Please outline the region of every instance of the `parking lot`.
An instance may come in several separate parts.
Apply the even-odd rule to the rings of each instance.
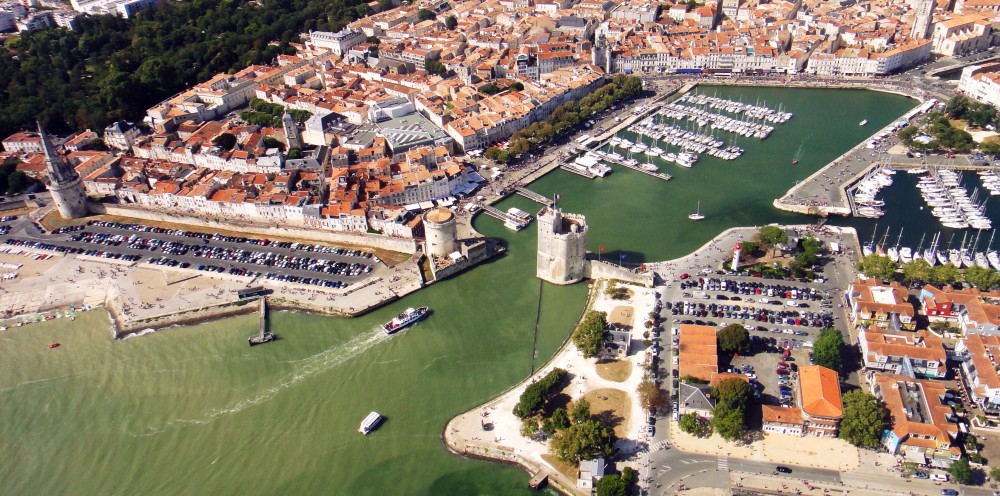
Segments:
[[[133,262],[142,260],[152,264],[253,278],[262,277],[266,279],[334,288],[344,287],[368,276],[379,262],[370,252],[318,245],[229,236],[159,228],[141,225],[93,221],[85,225],[57,230],[46,242],[14,238],[6,240],[8,244],[57,252],[78,254]]]

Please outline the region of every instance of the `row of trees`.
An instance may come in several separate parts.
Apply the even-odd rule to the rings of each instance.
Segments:
[[[635,76],[616,75],[610,83],[577,101],[567,103],[557,108],[545,122],[537,122],[513,134],[505,150],[495,146],[486,150],[484,157],[502,163],[508,163],[527,153],[533,152],[557,138],[572,131],[595,114],[610,108],[615,103],[632,98],[642,91],[642,81]]]
[[[565,369],[555,368],[544,377],[538,381],[529,385],[521,395],[518,403],[514,408],[513,413],[518,417],[523,419],[533,416],[557,390],[556,386],[560,385],[568,373]]]
[[[932,266],[922,258],[918,258],[906,263],[902,267],[901,279],[906,282],[927,282],[937,285],[949,285],[963,281],[984,290],[1000,287],[1000,273],[990,268],[974,266],[961,270],[952,264]],[[862,258],[856,265],[857,269],[868,277],[884,280],[891,280],[896,277],[898,264],[885,255],[872,254]]]
[[[278,54],[290,54],[295,51],[288,43],[298,40],[299,34],[309,30],[337,31],[352,21],[371,12],[367,4],[359,0],[333,0],[326,2],[303,0],[264,0],[236,5],[225,0],[195,0],[187,2],[162,2],[127,19],[112,15],[84,16],[77,19],[75,30],[47,29],[26,33],[8,40],[0,56],[0,137],[18,130],[33,127],[36,119],[54,132],[65,132],[75,129],[102,129],[111,122],[121,119],[138,120],[151,105],[217,73],[238,70],[252,64],[271,63]]]
[[[600,353],[603,343],[603,338],[605,330],[607,326],[607,316],[606,312],[596,311],[591,310],[586,313],[582,321],[577,325],[572,337],[574,343],[577,347],[588,359],[596,356]]]
[[[900,131],[897,135],[906,147],[917,150],[948,150],[963,153],[970,151],[976,147],[971,134],[966,131],[953,127],[947,116],[939,112],[933,112],[926,115],[921,126],[908,126]],[[914,140],[922,134],[927,134],[933,139],[926,143]]]

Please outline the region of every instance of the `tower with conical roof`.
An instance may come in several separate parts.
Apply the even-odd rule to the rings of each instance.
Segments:
[[[38,130],[42,143],[49,183],[48,188],[61,216],[66,219],[80,218],[87,215],[86,200],[86,195],[82,180],[73,167],[64,160],[58,153],[41,125],[39,123]]]
[[[293,148],[302,149],[302,141],[296,121],[291,115],[286,108],[282,118],[283,127],[286,138],[286,143],[289,150]]]

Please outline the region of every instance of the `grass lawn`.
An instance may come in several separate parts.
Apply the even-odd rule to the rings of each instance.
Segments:
[[[625,382],[631,374],[632,368],[632,363],[627,360],[610,361],[600,362],[596,364],[596,370],[598,375],[602,378],[610,381],[619,382]]]
[[[631,401],[629,395],[624,391],[616,389],[606,388],[590,391],[583,396],[590,404],[591,415],[613,428],[615,435],[620,438],[624,438],[626,431],[626,421],[631,413]]]
[[[268,239],[276,241],[301,242],[318,245],[333,246],[349,249],[356,249],[373,252],[382,262],[391,267],[409,259],[412,255],[408,254],[358,245],[325,243],[320,241],[305,241],[290,237],[255,235],[244,232],[228,230],[176,222],[165,222],[110,215],[89,216],[81,219],[66,220],[61,217],[55,209],[42,219],[41,224],[50,231],[61,227],[83,225],[92,220],[100,220],[104,221],[143,225],[168,229],[174,229],[213,234],[217,233],[222,235],[260,239]]]

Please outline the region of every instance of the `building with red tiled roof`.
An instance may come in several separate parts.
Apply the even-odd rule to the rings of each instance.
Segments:
[[[836,371],[817,365],[799,367],[798,379],[799,389],[798,399],[803,419],[804,433],[821,437],[836,437],[840,421],[843,416],[843,405],[841,399],[840,381]]]
[[[1000,336],[993,335],[969,334],[957,341],[955,348],[956,359],[961,362],[960,367],[962,383],[969,394],[971,399],[984,413],[992,415],[1000,415],[1000,375],[998,371],[997,357],[1000,357]]]
[[[865,366],[868,370],[897,374],[907,370],[920,377],[943,379],[946,375],[946,352],[941,338],[926,331],[920,331],[916,333],[887,333],[874,326],[861,331],[857,337]]]
[[[906,289],[897,282],[893,282],[887,286],[875,279],[863,279],[857,278],[850,286],[847,293],[849,304],[849,314],[853,324],[860,327],[868,327],[873,325],[879,328],[893,331],[910,330],[915,329],[916,323],[914,319],[916,312],[913,305],[909,303]]]
[[[797,408],[791,408],[779,407],[768,405],[761,405],[762,415],[762,428],[765,432],[798,436],[804,435],[804,423],[801,409]]]
[[[1000,334],[1000,291],[983,292],[977,288],[965,288],[958,291],[948,285],[940,289],[927,284],[921,291],[919,299],[924,312],[930,322],[941,321],[953,323],[965,333],[990,334]]]
[[[679,364],[678,368],[680,377],[693,377],[709,382],[718,372],[717,329],[713,326],[704,326],[683,324],[679,326],[679,341],[676,351]]]
[[[881,443],[890,453],[901,455],[907,460],[922,466],[928,464],[940,468],[946,468],[961,456],[961,448],[952,444],[959,431],[953,409],[946,404],[946,390],[941,382],[914,379],[905,375],[875,374],[870,382],[871,392],[888,408],[891,418],[890,429],[885,430]]]

